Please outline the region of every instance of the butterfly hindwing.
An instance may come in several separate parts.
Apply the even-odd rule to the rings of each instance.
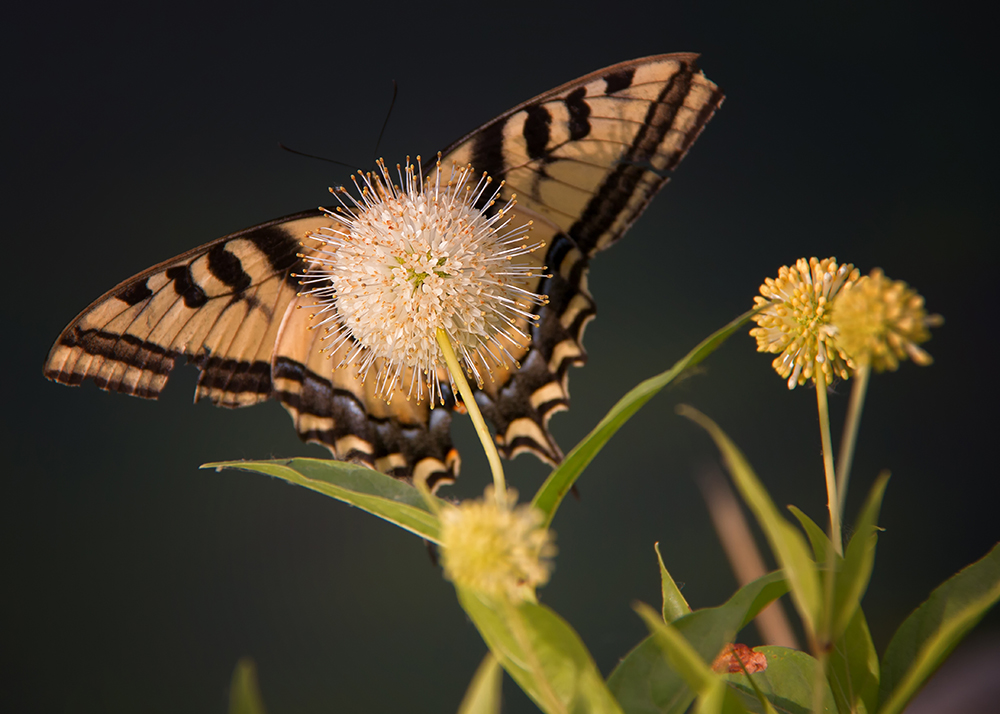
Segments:
[[[440,406],[432,410],[427,400],[407,400],[405,394],[397,394],[390,404],[376,394],[374,379],[362,380],[354,368],[335,369],[347,347],[337,352],[322,352],[324,331],[313,327],[313,298],[304,296],[295,299],[287,309],[275,345],[272,371],[276,396],[289,412],[302,439],[327,446],[336,458],[360,462],[397,477],[408,477],[414,474],[426,478],[429,486],[452,480],[458,471],[458,454],[452,445],[450,434],[451,411]]]
[[[226,407],[244,407],[275,396],[289,412],[302,439],[325,445],[336,458],[361,462],[398,477],[423,476],[433,485],[454,478],[460,460],[450,438],[451,411],[458,406],[442,373],[445,404],[432,410],[427,401],[407,400],[404,387],[387,402],[378,396],[372,378],[364,382],[352,368],[334,369],[343,354],[321,353],[322,330],[310,329],[313,299],[299,296],[298,278],[315,249],[299,242],[333,221],[318,208],[262,224],[196,248],[127,280],[94,302],[64,330],[49,353],[44,375],[62,384],[77,385],[90,378],[102,389],[155,399],[164,387],[179,356],[201,369],[195,397]],[[527,450],[554,465],[563,457],[547,426],[551,415],[568,407],[568,368],[586,362],[582,333],[597,309],[586,284],[589,258],[621,237],[663,184],[722,100],[721,92],[695,68],[695,55],[679,53],[626,62],[586,76],[523,103],[461,139],[443,152],[442,164],[469,165],[505,182],[500,198],[517,197],[510,226],[533,222],[527,240],[542,247],[528,258],[547,268],[532,289],[549,300],[533,309],[538,320],[517,325],[531,336],[530,345],[509,351],[517,363],[495,371],[476,391],[477,402],[496,431],[498,447],[507,459]]]

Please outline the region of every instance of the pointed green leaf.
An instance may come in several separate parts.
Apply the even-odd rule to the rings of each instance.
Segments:
[[[459,602],[477,627],[485,642],[507,672],[543,711],[551,713],[585,712],[618,714],[622,711],[605,684],[589,652],[573,629],[552,610],[542,605],[525,602],[516,605],[491,598],[456,586]]]
[[[853,617],[868,586],[874,562],[877,539],[877,522],[882,501],[889,477],[888,473],[883,473],[878,478],[872,488],[855,525],[855,532],[851,539],[844,557],[842,566],[838,571],[835,583],[834,608],[832,618],[831,639],[836,640],[846,628]]]
[[[834,693],[838,712],[874,712],[877,697],[879,677],[878,659],[865,618],[858,604],[864,588],[858,589],[857,579],[853,588],[841,584],[857,576],[858,570],[846,573],[845,560],[832,551],[832,543],[824,532],[807,516],[794,506],[789,506],[789,510],[798,518],[809,537],[815,556],[822,561],[831,555],[836,571],[834,611],[844,612],[847,608],[843,603],[848,598],[854,597],[855,606],[846,625],[841,622],[833,639],[833,646],[828,662],[827,676]],[[873,528],[861,525],[877,519],[877,511],[872,510],[874,495],[880,500],[885,487],[885,482],[878,482],[874,488],[858,522],[858,530],[852,540],[853,546],[860,532],[868,531],[874,537]],[[864,580],[865,585],[872,569],[870,562]],[[855,559],[859,555],[855,546]]]
[[[257,680],[256,667],[254,661],[247,656],[238,661],[233,673],[230,686],[229,707],[229,714],[266,714]]]
[[[502,670],[499,663],[492,653],[488,652],[474,675],[469,687],[459,707],[458,714],[501,714]]]
[[[280,460],[219,462],[206,464],[201,468],[232,469],[266,474],[310,489],[358,507],[433,542],[438,542],[440,526],[437,516],[430,511],[426,502],[418,490],[409,484],[363,466],[334,460],[305,458]]]
[[[809,540],[813,553],[814,560],[819,563],[825,561],[827,554],[827,549],[831,546],[831,542],[825,532],[808,516],[794,505],[790,505],[786,507],[799,521]]]
[[[879,714],[895,714],[901,711],[964,636],[1000,598],[1000,545],[997,545],[983,558],[962,570],[933,591],[931,595],[898,629],[885,653],[882,663],[882,679],[879,694],[881,705]]]
[[[627,714],[679,714],[685,711],[694,698],[694,694],[677,672],[668,666],[663,649],[653,637],[647,637],[620,662],[608,679],[608,686]],[[774,572],[745,585],[721,606],[697,610],[674,621],[672,625],[677,628],[702,659],[711,662],[728,642],[765,607],[789,590],[781,572]]]
[[[643,381],[619,400],[591,432],[568,454],[559,467],[554,470],[543,484],[533,499],[533,504],[545,514],[545,527],[549,526],[561,502],[583,470],[623,424],[657,393],[686,370],[698,364],[714,351],[732,334],[748,321],[758,309],[743,314],[707,338],[665,372]]]
[[[758,700],[757,691],[762,694],[773,710],[783,714],[811,714],[813,705],[813,691],[816,679],[816,660],[806,652],[777,646],[761,646],[753,649],[766,657],[768,666],[765,670],[748,675],[743,672],[722,675],[739,695],[744,706],[751,712],[767,712]],[[838,711],[831,691],[825,684],[820,711],[833,713]]]
[[[737,487],[747,504],[754,513],[790,585],[793,600],[808,630],[815,633],[821,617],[822,605],[818,568],[810,556],[810,551],[802,534],[783,517],[779,513],[766,490],[756,476],[741,452],[714,422],[697,410],[685,405],[678,408],[678,412],[699,424],[712,436]]]
[[[657,557],[661,574],[662,608],[663,621],[671,622],[691,612],[691,608],[665,566],[659,548],[659,543],[655,543],[654,547]]]
[[[839,711],[861,714],[874,714],[877,704],[879,680],[879,664],[877,655],[863,611],[858,608],[845,630],[835,641],[828,657],[827,676]]]

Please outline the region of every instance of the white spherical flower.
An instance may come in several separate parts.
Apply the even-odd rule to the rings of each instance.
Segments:
[[[327,213],[337,224],[309,237],[321,244],[302,278],[306,294],[317,298],[319,324],[325,329],[323,351],[333,356],[335,369],[355,365],[364,379],[375,369],[376,392],[388,400],[398,387],[415,400],[442,398],[439,379],[444,377],[444,359],[435,335],[439,328],[446,333],[467,372],[481,385],[494,369],[517,363],[510,353],[526,347],[533,307],[547,300],[528,289],[545,269],[530,257],[541,245],[529,245],[525,240],[530,224],[508,229],[513,198],[501,207],[494,206],[503,183],[491,191],[492,180],[484,174],[474,186],[472,168],[454,168],[446,181],[438,164],[433,181],[424,182],[419,168],[407,161],[404,169],[396,165],[400,185],[394,185],[383,161],[378,161],[376,173],[353,178],[361,197],[355,198],[343,188],[335,192],[342,206]]]

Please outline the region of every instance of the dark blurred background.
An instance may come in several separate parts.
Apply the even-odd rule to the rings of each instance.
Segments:
[[[392,163],[417,152],[427,155],[522,100],[604,65],[660,52],[692,51],[729,97],[668,186],[623,242],[594,261],[590,282],[600,313],[587,332],[590,364],[572,373],[573,409],[552,422],[567,451],[630,386],[670,365],[696,342],[750,306],[760,282],[800,256],[830,256],[910,282],[947,321],[927,346],[937,363],[873,378],[854,469],[847,522],[880,468],[891,469],[875,574],[864,604],[880,652],[898,624],[943,579],[980,556],[997,540],[995,327],[998,145],[992,20],[958,3],[638,3],[402,3],[194,5],[23,4],[4,22],[4,188],[6,298],[0,305],[4,341],[3,500],[2,709],[14,712],[224,712],[231,668],[243,654],[255,657],[270,714],[340,711],[454,711],[485,649],[418,539],[345,505],[259,475],[198,471],[209,460],[324,454],[300,443],[277,403],[232,412],[191,403],[196,371],[179,367],[159,404],[46,382],[40,371],[51,342],[80,309],[124,278],[198,244],[262,221],[323,203],[348,170],[279,151],[277,142],[353,164],[369,165],[396,79],[400,95],[378,152]],[[735,587],[694,479],[717,458],[707,435],[673,413],[676,403],[691,403],[718,421],[746,453],[780,504],[794,503],[821,521],[825,502],[813,390],[789,390],[742,333],[710,358],[701,373],[656,398],[603,450],[555,521],[560,549],[555,576],[541,597],[576,626],[605,674],[646,632],[629,604],[660,598],[654,540],[693,606],[718,605]],[[456,427],[465,467],[453,495],[478,495],[489,478],[470,425]],[[509,480],[528,496],[547,471],[525,455],[508,466]],[[850,385],[840,383],[831,397],[835,425],[842,422]],[[996,613],[971,636],[975,642],[1000,634]],[[531,704],[507,685],[507,711],[531,711]]]

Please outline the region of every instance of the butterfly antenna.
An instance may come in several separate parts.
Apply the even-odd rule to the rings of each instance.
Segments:
[[[377,140],[372,159],[373,163],[378,156],[378,150],[389,120],[392,114],[398,91],[398,85],[395,79],[392,80],[393,86],[393,92],[391,102]]]
[[[356,170],[362,170],[357,166],[343,162],[325,157],[312,154],[293,149],[285,145],[281,142],[278,142],[279,148],[288,152],[305,157],[324,161],[349,168],[353,171]]]

